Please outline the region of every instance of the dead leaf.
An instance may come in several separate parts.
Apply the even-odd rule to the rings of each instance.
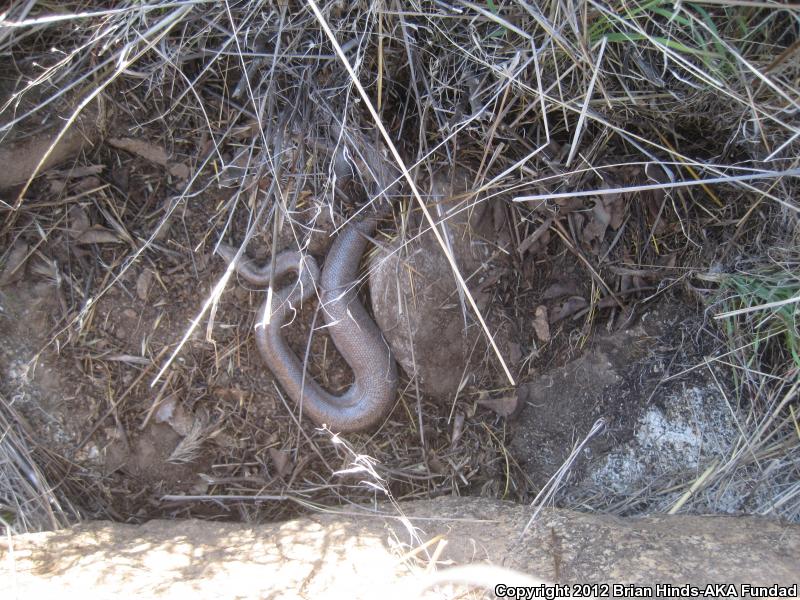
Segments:
[[[191,172],[189,167],[185,164],[181,163],[172,163],[169,167],[170,174],[179,179],[183,180],[187,180],[190,176]]]
[[[51,194],[57,195],[62,194],[66,190],[67,184],[66,180],[62,179],[49,179],[49,190]]]
[[[604,203],[610,215],[609,226],[616,231],[620,228],[625,219],[625,209],[626,205],[621,195],[617,194],[611,194],[604,197]]]
[[[584,200],[581,198],[577,198],[569,197],[567,198],[559,198],[554,201],[560,208],[560,213],[564,214],[575,211],[585,208]]]
[[[77,194],[98,188],[103,184],[100,179],[94,176],[88,176],[77,181],[70,189],[70,193]]]
[[[291,460],[291,454],[287,451],[274,448],[269,448],[268,451],[272,461],[278,474],[282,477],[289,475],[292,471],[294,466]]]
[[[604,204],[600,198],[595,203],[592,209],[586,224],[581,231],[581,235],[582,239],[588,246],[593,242],[600,242],[604,237],[611,217]]]
[[[166,152],[162,147],[151,144],[143,140],[130,138],[108,138],[107,143],[113,147],[122,150],[135,154],[149,161],[166,167],[168,164],[168,156]]]
[[[451,446],[455,446],[462,436],[464,431],[465,417],[463,413],[457,412],[454,418],[454,422],[453,427],[451,434],[451,438],[450,442]]]
[[[572,296],[563,303],[560,308],[551,319],[551,323],[555,323],[568,317],[586,307],[588,303],[583,297],[577,296]]]
[[[260,131],[260,125],[257,120],[253,119],[239,126],[237,126],[232,128],[229,134],[231,138],[240,140],[245,139],[250,139]],[[208,141],[209,151],[213,146],[213,140]]]
[[[552,284],[543,292],[542,297],[543,300],[553,299],[565,296],[577,296],[579,291],[577,284],[573,281],[567,281],[565,282],[557,282]]]
[[[63,193],[66,189],[68,180],[75,179],[79,179],[100,174],[104,169],[104,165],[97,164],[75,167],[70,169],[50,171],[46,176],[49,182],[50,191],[55,194]],[[98,182],[96,185],[83,188],[84,189],[89,189],[99,184],[99,179],[92,177],[91,178]]]
[[[153,279],[153,273],[146,268],[138,277],[136,285],[136,291],[138,298],[146,302],[148,295],[149,289]]]
[[[665,192],[662,188],[655,190],[649,190],[641,193],[641,203],[643,203],[650,215],[651,219],[650,225],[653,229],[653,235],[663,234],[667,228],[667,222],[662,213],[663,206],[665,199]]]
[[[167,168],[170,174],[177,178],[184,180],[188,179],[191,173],[190,169],[186,164],[180,163],[170,163],[168,153],[161,147],[138,139],[128,138],[112,138],[107,141],[111,146],[137,155],[151,162]]]
[[[553,222],[553,218],[546,218],[526,239],[521,242],[518,248],[519,254],[522,255],[533,246],[537,242],[541,240],[544,246],[549,240],[549,229]],[[539,245],[537,244],[537,250]]]
[[[79,166],[70,169],[60,170],[52,172],[51,176],[61,177],[75,179],[95,175],[102,173],[105,167],[101,164],[95,164],[91,165]]]
[[[516,413],[519,404],[516,395],[504,396],[497,398],[491,398],[485,391],[480,394],[481,397],[475,402],[480,405],[488,408],[500,416],[505,417],[509,417]]]
[[[122,242],[115,232],[100,225],[94,225],[79,235],[76,244],[89,244],[117,243]]]
[[[84,209],[79,205],[75,204],[68,210],[68,227],[71,234],[77,237],[90,228],[90,220]]]
[[[493,209],[492,214],[494,229],[497,232],[506,227],[507,223],[507,213],[503,202],[494,202],[492,206]]]
[[[597,221],[605,228],[611,223],[611,215],[606,205],[603,197],[601,195],[597,200],[592,208],[593,217]]]
[[[672,253],[663,256],[658,262],[662,265],[668,268],[674,268],[676,264],[677,260],[677,253]]]
[[[551,340],[548,318],[548,312],[546,306],[540,305],[535,309],[535,318],[533,322],[533,328],[539,341],[545,343]]]

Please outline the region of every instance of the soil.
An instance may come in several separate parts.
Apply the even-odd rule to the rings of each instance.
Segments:
[[[0,336],[5,341],[0,346],[0,363],[2,367],[3,395],[22,412],[36,431],[51,444],[61,448],[78,443],[92,410],[91,402],[86,402],[86,383],[75,384],[75,365],[41,345],[52,327],[53,315],[57,315],[61,309],[52,284],[41,281],[33,282],[25,281],[1,289],[2,309],[0,313]]]

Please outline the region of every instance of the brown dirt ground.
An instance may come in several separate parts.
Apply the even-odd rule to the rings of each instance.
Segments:
[[[347,467],[354,456],[327,444],[328,434],[316,432],[306,420],[299,431],[290,408],[256,353],[250,332],[263,292],[234,281],[229,284],[214,314],[212,329],[204,318],[163,377],[152,380],[182,338],[225,267],[213,254],[214,232],[224,225],[229,194],[219,189],[183,201],[167,220],[168,200],[181,183],[166,168],[122,151],[99,145],[88,158],[101,168],[77,178],[59,170],[37,180],[14,242],[29,249],[30,257],[2,287],[0,370],[4,373],[0,393],[15,403],[45,443],[67,458],[71,466],[66,476],[92,482],[82,507],[91,514],[136,520],[158,515],[213,515],[250,519],[253,507],[163,501],[164,494],[281,494],[312,489],[321,503],[371,499],[373,493],[356,487],[346,478],[330,484],[331,471]],[[507,450],[515,425],[476,402],[487,389],[496,397],[510,394],[488,352],[481,357],[487,373],[461,394],[456,406],[413,396],[413,386],[404,381],[399,403],[380,433],[350,438],[356,453],[374,455],[396,498],[462,493],[528,499],[537,492],[542,478],[531,479]],[[595,291],[581,261],[560,246],[544,239],[521,256],[515,253],[490,267],[477,291],[483,294],[490,322],[504,326],[510,368],[521,382],[563,364],[580,353],[598,329],[615,329],[631,314],[614,309],[555,318],[574,297],[589,298]],[[351,374],[324,334],[314,334],[310,347],[310,374],[333,392],[349,386]],[[296,352],[304,355],[316,305],[306,305],[286,335]],[[511,249],[516,242],[508,207],[494,207],[491,216],[498,247]],[[536,339],[531,326],[537,308],[545,305],[551,316],[549,339]],[[248,252],[259,260],[268,256],[271,234],[254,237]],[[604,230],[588,241],[585,252],[600,252],[614,232]],[[294,503],[269,506],[266,516],[273,518],[295,513]],[[229,243],[242,240],[247,223],[239,217],[231,224]],[[324,231],[316,235],[311,248],[322,261],[327,238]],[[619,431],[630,431],[635,414],[618,410]],[[133,261],[134,248],[155,233],[155,241]],[[467,435],[456,434],[453,415],[465,417]],[[44,218],[52,228],[44,239],[37,235],[37,223]],[[571,226],[584,229],[588,219],[577,212]],[[565,415],[554,410],[550,429],[557,429]],[[416,430],[418,409],[423,410],[423,432]],[[278,243],[284,245],[292,236],[286,229]],[[117,134],[125,134],[126,125],[117,123]],[[64,195],[79,199],[60,204]]]

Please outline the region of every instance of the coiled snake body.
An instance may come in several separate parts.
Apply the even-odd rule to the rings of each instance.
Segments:
[[[272,299],[272,314],[267,325],[265,317],[269,308],[267,299],[261,308],[255,331],[257,346],[264,360],[285,391],[317,425],[325,424],[335,432],[355,432],[372,428],[381,423],[393,406],[397,387],[397,367],[391,352],[380,331],[359,300],[355,286],[360,261],[368,242],[368,238],[376,229],[378,217],[371,216],[342,228],[328,253],[320,279],[318,266],[313,258],[292,250],[283,251],[275,257],[274,280],[290,272],[298,273],[298,281],[275,292]],[[337,349],[354,372],[354,382],[346,392],[337,396],[326,391],[306,373],[304,365],[288,345],[281,331],[299,303],[313,295],[318,280],[320,284],[322,310],[328,331]],[[240,261],[235,268],[242,277],[254,285],[265,286],[270,282],[271,264],[257,267],[248,261]],[[221,245],[219,251],[225,261],[232,262],[236,253],[232,247]]]

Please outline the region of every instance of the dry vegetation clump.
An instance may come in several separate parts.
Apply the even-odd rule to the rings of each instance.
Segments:
[[[2,431],[2,440],[0,444],[0,523],[6,531],[34,531],[66,527],[78,518],[79,513],[68,500],[71,494],[53,487],[52,482],[59,482],[63,484],[67,470],[62,458],[38,444],[35,435],[27,427],[24,418],[13,408],[13,404],[0,395],[0,427]],[[72,488],[71,493],[81,493]]]
[[[335,193],[339,155],[371,165],[373,146],[384,163],[399,167],[375,121],[376,115],[407,169],[393,198],[395,218],[381,236],[404,236],[403,223],[419,209],[410,180],[423,191],[431,174],[455,164],[469,171],[474,184],[461,200],[467,209],[486,202],[507,267],[490,291],[494,307],[520,331],[533,320],[531,293],[566,257],[579,265],[590,293],[552,317],[550,346],[522,342],[518,379],[583,347],[594,330],[618,327],[659,295],[685,293],[703,304],[719,343],[706,362],[726,366],[735,390],[729,402],[744,415],[734,453],[685,478],[695,482],[676,510],[690,510],[696,494],[717,494],[723,512],[726,483],[741,477],[778,492],[757,512],[800,519],[798,274],[798,159],[800,148],[800,11],[782,3],[737,0],[586,2],[314,2],[122,2],[109,9],[85,2],[17,2],[0,15],[0,134],[6,147],[48,130],[62,136],[89,114],[106,142],[86,138],[82,151],[43,177],[29,176],[1,196],[0,254],[4,283],[23,276],[48,282],[57,301],[45,346],[78,367],[89,384],[85,436],[56,450],[69,458],[69,480],[85,482],[83,490],[15,475],[1,478],[0,509],[22,530],[72,519],[72,503],[89,515],[135,518],[157,515],[280,518],[306,508],[450,494],[480,494],[529,502],[536,494],[506,449],[509,433],[505,420],[475,405],[476,391],[467,389],[455,411],[417,396],[413,382],[405,381],[399,407],[378,433],[339,439],[301,423],[278,389],[258,390],[260,364],[249,337],[260,290],[245,291],[213,255],[218,241],[247,245],[252,254],[293,244],[315,250],[366,202],[386,203],[367,169],[348,203]],[[150,481],[93,471],[82,458],[116,438],[131,441],[157,422],[185,437],[164,477],[181,478],[187,465],[196,464],[204,479],[175,494]],[[11,400],[4,399],[1,465],[28,464]],[[328,385],[343,385],[330,351],[316,335],[309,352],[332,362],[311,372]],[[480,384],[507,387],[502,361],[490,348],[484,359],[497,373]],[[124,319],[153,324],[151,333],[133,345]],[[305,310],[297,343],[304,348],[313,312]],[[65,461],[33,452],[40,461]]]

